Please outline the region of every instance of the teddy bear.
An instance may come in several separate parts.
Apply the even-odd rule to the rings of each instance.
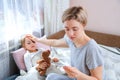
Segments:
[[[51,63],[50,62],[51,60],[49,56],[50,54],[50,50],[45,50],[44,52],[43,50],[41,57],[42,55],[42,59],[38,60],[37,62],[38,66],[36,68],[38,72],[39,72],[41,76],[44,76],[48,68],[50,67]],[[46,69],[41,69],[40,66],[44,61],[45,63],[46,61],[47,65],[45,68]]]

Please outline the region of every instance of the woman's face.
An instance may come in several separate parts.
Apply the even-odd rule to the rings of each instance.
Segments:
[[[65,30],[66,33],[69,38],[73,41],[77,39],[80,39],[82,35],[82,33],[84,30],[84,28],[82,24],[79,24],[81,23],[77,21],[72,19],[73,20],[68,20],[64,22]]]
[[[25,39],[25,48],[31,52],[33,52],[37,50],[37,47],[35,41],[30,40],[32,39],[26,38]]]

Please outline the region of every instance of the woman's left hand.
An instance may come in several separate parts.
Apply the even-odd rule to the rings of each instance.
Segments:
[[[74,78],[78,78],[81,73],[77,68],[69,66],[65,66],[63,67],[66,72],[67,73],[69,77]]]

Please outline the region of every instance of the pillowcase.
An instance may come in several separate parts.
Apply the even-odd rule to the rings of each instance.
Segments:
[[[120,80],[120,77],[116,77],[119,76],[120,76],[120,66],[119,68],[120,64],[120,51],[117,49],[119,48],[107,46],[105,45],[101,45],[100,43],[101,50],[102,48],[103,53],[102,56],[103,54],[104,66],[104,74],[105,76],[103,80]],[[112,76],[109,76],[110,75]]]
[[[26,70],[26,68],[24,62],[24,55],[26,52],[27,51],[23,48],[21,48],[15,51],[11,52],[15,61],[16,64],[20,70]]]
[[[16,64],[20,70],[26,70],[26,69],[24,61],[24,55],[26,52],[27,51],[23,48],[19,48],[21,49],[16,50],[12,52],[11,52],[15,61]],[[42,48],[46,50],[48,50],[49,49],[50,51],[50,47],[44,44],[40,43],[36,43],[38,48]]]

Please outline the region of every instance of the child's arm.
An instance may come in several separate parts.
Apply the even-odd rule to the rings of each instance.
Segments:
[[[24,60],[27,71],[29,71],[32,66],[32,63],[31,65],[30,60],[28,56],[27,57],[27,53],[25,53],[24,58]]]

